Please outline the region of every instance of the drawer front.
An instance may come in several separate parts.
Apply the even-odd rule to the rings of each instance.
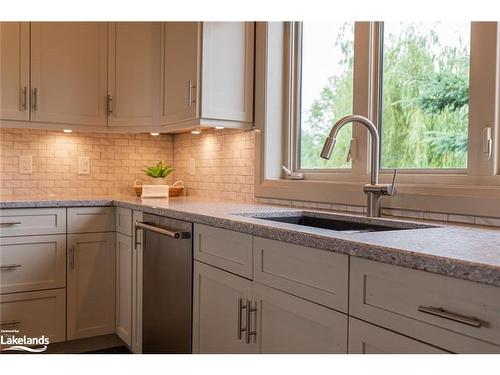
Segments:
[[[100,232],[115,231],[115,211],[114,207],[81,207],[77,208],[68,208],[68,233],[83,233]]]
[[[32,292],[8,294],[0,296],[0,323],[2,329],[15,329],[20,332],[15,336],[39,337],[43,335],[49,338],[50,343],[65,341],[66,339],[65,323],[66,319],[66,289],[53,289],[51,290]]]
[[[132,236],[132,227],[133,229],[132,220],[132,210],[130,209],[120,207],[116,207],[116,231],[123,234],[128,236]]]
[[[208,226],[199,224],[194,224],[194,259],[207,263],[225,270],[248,278],[252,278],[252,236],[247,234],[232,231]]]
[[[349,319],[349,354],[443,354],[450,353],[443,350],[382,328],[376,326],[351,317]]]
[[[348,274],[348,256],[273,240],[254,237],[254,280],[277,289],[343,312],[347,312],[348,298],[348,285],[349,281]]]
[[[64,288],[66,284],[66,235],[48,235],[44,236],[10,237],[0,239],[0,294],[57,288]]]
[[[33,209],[0,209],[0,237],[51,234],[60,234],[66,232],[66,208],[37,208]]]
[[[462,353],[500,353],[500,288],[475,283],[434,274],[352,257],[351,261],[350,292],[350,315],[373,323],[453,352]],[[479,327],[468,325],[477,321],[481,323]],[[440,314],[439,308],[444,310],[445,314]]]

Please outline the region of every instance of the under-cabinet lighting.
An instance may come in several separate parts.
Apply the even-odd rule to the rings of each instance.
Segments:
[[[66,133],[72,133],[72,130],[70,129],[63,129],[63,132]]]
[[[191,133],[196,135],[201,134],[201,128],[196,128],[192,130],[191,129]]]
[[[159,133],[153,132],[149,134],[152,136],[158,136],[161,134]]]
[[[217,130],[221,130],[224,129],[224,126],[215,126],[216,131]]]

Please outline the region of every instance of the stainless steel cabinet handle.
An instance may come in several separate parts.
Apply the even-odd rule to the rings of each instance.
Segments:
[[[469,317],[459,314],[451,312],[439,307],[423,306],[418,306],[418,311],[450,320],[478,328],[481,327],[481,321],[474,317]]]
[[[37,106],[37,88],[33,88],[32,97],[32,107],[33,111],[37,111],[38,107]]]
[[[4,265],[0,266],[0,270],[10,270],[22,267],[22,265],[20,264],[6,264],[8,265]]]
[[[243,310],[247,310],[247,305],[244,305],[243,303],[243,299],[240,298],[238,301],[238,325],[237,336],[238,340],[241,340],[243,331],[244,332],[247,332],[247,328],[243,328],[242,325],[243,318],[242,320]],[[248,317],[248,313],[247,311],[247,315]]]
[[[174,229],[163,227],[150,225],[149,223],[141,222],[136,222],[135,224],[135,228],[138,228],[148,230],[176,239],[180,239],[180,238],[184,239],[192,237],[191,236],[189,232],[187,232],[179,231]]]
[[[12,226],[13,225],[19,225],[23,223],[20,222],[1,222],[0,225]]]
[[[113,98],[112,96],[108,94],[106,99],[107,101],[107,115],[110,116],[113,112]]]
[[[138,250],[138,246],[142,243],[138,240],[139,236],[139,228],[137,224],[140,222],[136,221],[135,220],[134,231],[134,250]]]
[[[188,96],[187,94],[188,102],[188,107],[192,107],[195,101],[195,100],[193,97],[193,89],[197,88],[196,87],[190,79],[188,82]]]
[[[70,256],[70,267],[72,271],[75,267],[75,261],[74,252],[74,248],[73,246],[69,248]]]
[[[1,322],[0,325],[1,326],[13,325],[17,325],[21,324],[21,321],[16,320],[12,320],[12,321]]]
[[[21,103],[22,110],[27,110],[27,92],[28,88],[25,86],[22,88]]]
[[[256,302],[254,307],[252,307],[252,302],[247,300],[247,304],[246,308],[247,312],[247,315],[246,330],[247,328],[246,343],[249,344],[252,336],[253,338],[253,342],[257,341],[256,340],[256,329],[252,330],[251,327],[251,317],[252,313],[255,313],[255,317],[254,321],[256,326],[257,321],[256,318],[257,307],[257,303]]]

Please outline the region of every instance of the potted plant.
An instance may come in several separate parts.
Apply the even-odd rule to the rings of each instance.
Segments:
[[[144,171],[148,176],[152,177],[152,184],[157,185],[164,185],[165,183],[165,179],[168,175],[174,171],[174,168],[164,164],[163,160],[160,160],[156,166],[152,166],[148,167]]]

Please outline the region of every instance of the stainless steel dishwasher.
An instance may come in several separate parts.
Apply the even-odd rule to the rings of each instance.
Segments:
[[[151,214],[144,214],[143,222],[135,222],[136,231],[143,230],[143,303],[142,341],[143,353],[191,353],[192,295],[192,223],[183,221],[175,220]]]

